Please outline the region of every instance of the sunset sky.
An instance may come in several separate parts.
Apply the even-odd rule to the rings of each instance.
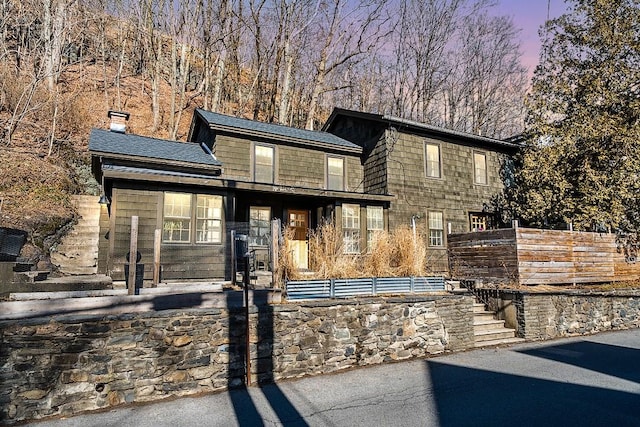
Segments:
[[[499,0],[496,9],[500,14],[504,14],[512,17],[516,26],[522,30],[521,35],[523,58],[524,65],[528,67],[530,76],[532,74],[535,67],[538,63],[541,43],[538,31],[547,19],[547,8],[549,5],[549,17],[552,19],[559,16],[568,9],[563,0]]]

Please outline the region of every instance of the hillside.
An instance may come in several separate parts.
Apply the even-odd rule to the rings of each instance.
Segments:
[[[87,150],[90,128],[108,128],[107,112],[116,96],[115,89],[105,91],[104,86],[111,86],[113,70],[105,70],[100,66],[83,64],[66,69],[61,76],[60,87],[65,106],[56,130],[56,137],[52,145],[46,135],[51,129],[42,129],[42,123],[50,123],[50,109],[44,108],[34,114],[34,119],[26,121],[19,127],[9,144],[5,136],[0,144],[0,226],[28,230],[30,239],[21,254],[48,267],[48,250],[67,229],[65,225],[73,222],[75,213],[68,197],[74,194],[99,194],[99,186],[90,173],[90,158]],[[129,76],[122,79],[120,96],[124,100],[122,109],[132,113],[127,127],[129,132],[158,137],[169,137],[166,125],[153,132],[151,104],[145,82],[140,76]],[[186,138],[193,110],[199,99],[194,97],[182,115],[177,139]],[[7,123],[11,118],[8,112],[0,110],[0,123]],[[168,99],[169,85],[162,85],[162,99]],[[161,112],[168,108],[163,102]]]

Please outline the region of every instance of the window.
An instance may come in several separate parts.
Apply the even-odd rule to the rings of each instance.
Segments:
[[[221,236],[222,229],[221,224],[222,200],[222,196],[197,195],[196,224],[196,243],[219,243],[222,241]]]
[[[379,206],[368,206],[366,210],[367,210],[367,250],[370,252],[372,249],[375,236],[376,233],[384,230],[383,208]]]
[[[190,241],[191,227],[191,194],[173,193],[165,193],[164,202],[163,242],[174,242],[187,243]]]
[[[494,228],[493,221],[493,215],[484,213],[469,213],[470,221],[470,231],[475,232],[482,231]]]
[[[189,243],[193,241],[197,243],[222,243],[222,197],[210,195],[195,195],[184,193],[168,193],[164,193],[163,243]],[[195,236],[192,236],[192,223],[195,223]],[[195,209],[193,205],[195,201]]]
[[[254,246],[266,246],[269,244],[270,236],[270,229],[271,209],[267,207],[250,207],[250,220],[249,241],[249,245]]]
[[[343,231],[344,253],[349,254],[360,254],[360,205],[343,204],[342,207],[342,227]]]
[[[333,190],[344,191],[344,159],[337,157],[332,157],[328,156],[327,159],[327,190]]]
[[[443,216],[442,212],[428,212],[428,218],[429,240],[429,246],[444,246],[444,237]]]
[[[440,145],[430,143],[426,143],[425,146],[426,168],[426,176],[433,178],[441,178]]]
[[[487,185],[487,177],[486,154],[479,152],[473,152],[474,166],[474,181],[476,184]]]
[[[274,183],[274,147],[256,144],[254,147],[254,182],[270,183]]]

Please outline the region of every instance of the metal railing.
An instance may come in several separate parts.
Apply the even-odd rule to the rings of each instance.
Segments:
[[[332,279],[288,281],[286,285],[287,300],[313,300],[335,298],[346,298],[360,296],[375,296],[385,294],[421,293],[432,292],[440,292],[445,291],[445,282],[444,277],[401,277],[397,278],[369,278],[347,279]]]

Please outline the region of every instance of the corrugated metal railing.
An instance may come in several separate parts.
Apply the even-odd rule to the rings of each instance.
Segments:
[[[286,285],[287,300],[308,300],[334,298],[346,298],[356,296],[374,296],[382,294],[394,294],[428,292],[437,292],[445,290],[445,281],[443,277],[401,277],[397,278],[375,278],[341,279],[310,280],[296,281],[288,281]]]

